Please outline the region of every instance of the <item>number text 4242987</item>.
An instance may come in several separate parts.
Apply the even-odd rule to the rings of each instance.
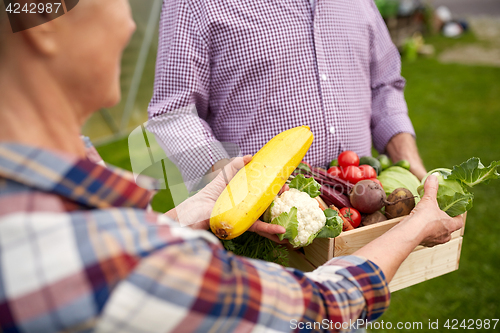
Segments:
[[[39,13],[37,14],[46,13],[50,14],[53,13],[58,13],[63,10],[61,2],[49,3],[51,2],[45,3],[41,2],[37,3],[32,1],[31,3],[27,2],[23,4],[19,3],[11,2],[6,6],[6,12],[10,14],[19,14],[23,13],[30,14],[34,14]]]

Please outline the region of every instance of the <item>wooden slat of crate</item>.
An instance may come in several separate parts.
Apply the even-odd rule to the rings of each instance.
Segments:
[[[313,243],[308,246],[304,248],[305,258],[310,262],[316,267],[320,266],[333,257],[333,253],[334,243],[331,239],[323,238],[315,239]]]
[[[445,274],[449,273],[458,269],[463,238],[458,237],[445,244],[439,245],[432,248],[419,247],[414,250],[402,264],[389,285],[389,289],[393,292]],[[306,272],[314,270],[316,266],[309,262],[303,254],[297,251],[289,251],[289,257],[291,266]]]
[[[391,291],[395,291],[453,271],[458,268],[462,242],[465,226],[463,228],[453,233],[451,242],[430,248],[421,246],[417,246],[414,250],[403,263],[398,270],[390,285]],[[372,225],[345,232],[334,239],[317,239],[310,245],[304,248],[304,255],[300,257],[300,265],[309,271],[323,264],[334,257],[349,255],[353,253],[374,239],[380,236],[400,222],[404,217],[386,221]],[[296,259],[290,257],[290,263],[292,267],[297,267]]]
[[[386,221],[376,224],[351,230],[343,233],[334,239],[315,239],[312,244],[304,248],[306,258],[312,263],[317,266],[322,264],[331,258],[340,256],[349,255],[353,253],[374,239],[380,236],[400,222],[404,217]],[[452,239],[462,236],[464,232],[464,228],[452,233]]]
[[[365,245],[374,239],[380,236],[390,229],[402,220],[402,218],[397,218],[368,226],[355,229],[350,231],[344,232],[334,239],[315,239],[312,244],[304,248],[306,258],[315,266],[319,266],[334,257],[351,254]]]
[[[417,249],[409,255],[399,268],[389,286],[389,289],[393,292],[416,284],[447,273],[457,270],[459,266],[459,262],[463,237],[458,237],[447,243],[430,248],[425,248]]]
[[[391,220],[385,221],[381,223],[355,229],[350,232],[346,232],[331,240],[334,244],[334,250],[333,257],[348,255],[353,253],[376,238],[380,236],[399,223],[404,218],[397,218]]]
[[[298,269],[304,272],[308,272],[313,271],[316,267],[307,260],[303,253],[299,252],[298,250],[294,250],[290,248],[288,250],[288,257],[290,266],[294,268]]]

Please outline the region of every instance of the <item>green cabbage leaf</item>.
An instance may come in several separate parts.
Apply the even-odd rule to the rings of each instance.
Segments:
[[[420,199],[418,196],[418,188],[420,185],[419,179],[408,170],[398,166],[392,166],[381,172],[377,178],[382,184],[384,190],[388,197],[396,188],[405,188],[411,191],[415,198],[415,204],[417,204]]]
[[[325,225],[319,232],[316,237],[319,238],[333,238],[338,236],[342,232],[343,222],[337,211],[329,208],[324,211],[326,217],[326,221]]]
[[[474,157],[459,165],[455,166],[451,169],[441,168],[430,171],[422,181],[418,189],[421,198],[424,194],[424,185],[427,178],[430,174],[434,174],[438,178],[439,186],[437,197],[439,207],[449,215],[453,217],[464,213],[472,208],[473,204],[473,194],[468,190],[476,185],[483,183],[487,183],[491,180],[500,178],[498,171],[498,167],[500,167],[500,161],[494,161],[488,167],[484,167],[479,158]]]
[[[313,177],[307,178],[302,174],[298,174],[290,183],[288,187],[293,188],[306,193],[310,195],[311,198],[315,198],[321,194],[320,189],[321,186]]]
[[[450,174],[447,178],[451,180],[456,180],[469,187],[472,187],[478,184],[483,183],[488,183],[492,179],[496,179],[500,178],[500,174],[498,172],[498,168],[500,165],[500,161],[495,161],[491,163],[488,167],[484,167],[479,158],[474,157],[463,163],[457,166],[454,166]]]
[[[298,230],[297,207],[292,207],[288,213],[286,212],[281,213],[280,215],[272,220],[272,224],[276,224],[282,226],[286,229],[286,232],[282,234],[278,234],[279,240],[288,239],[293,246],[292,243],[298,234]]]

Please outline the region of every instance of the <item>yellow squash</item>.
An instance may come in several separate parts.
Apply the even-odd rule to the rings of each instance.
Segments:
[[[263,213],[271,203],[290,175],[302,160],[313,141],[313,135],[308,126],[300,126],[283,132],[274,137],[260,150],[254,156],[251,162],[239,171],[229,183],[216,202],[210,218],[210,226],[212,230],[219,238],[228,240],[237,237],[246,231]]]

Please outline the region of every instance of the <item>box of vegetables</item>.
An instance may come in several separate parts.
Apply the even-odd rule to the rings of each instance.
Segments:
[[[348,176],[340,174],[335,169],[326,171],[319,168],[300,166],[292,175],[304,172],[306,177],[314,178],[321,192],[317,195],[326,203],[345,208],[339,210],[347,213],[343,215],[356,229],[345,228],[341,234],[334,238],[323,239],[318,237],[309,245],[302,249],[304,256],[294,254],[291,265],[303,268],[308,264],[311,269],[323,264],[332,258],[351,254],[392,228],[408,215],[423,195],[423,186],[427,176],[420,182],[409,170],[409,165],[405,160],[392,166],[388,163],[382,166],[372,163],[374,169],[383,170],[378,174],[376,184],[371,180],[352,180],[345,182]],[[472,208],[473,195],[469,190],[474,186],[500,177],[497,171],[500,162],[493,162],[486,168],[478,158],[474,157],[451,169],[441,168],[433,170],[427,173],[436,175],[439,181],[437,199],[439,207],[452,217],[465,213]],[[451,241],[431,248],[420,246],[416,247],[400,267],[389,286],[392,292],[453,271],[458,269],[464,228],[452,234]],[[354,156],[352,163],[357,164],[359,160]],[[341,169],[346,169],[345,163]],[[381,156],[381,160],[388,157]],[[366,157],[364,161],[371,161]]]
[[[310,165],[301,161],[314,139],[307,125],[282,132],[266,144],[242,170],[232,179],[215,204],[210,221],[211,230],[223,241],[225,248],[239,255],[271,261],[309,271],[335,257],[349,255],[384,233],[397,224],[408,215],[423,195],[423,184],[409,170],[408,163],[403,161],[392,165],[382,156],[378,159],[367,157],[359,159],[352,151],[339,154],[338,165],[334,161],[328,170]],[[437,198],[440,208],[451,216],[463,214],[472,207],[473,196],[469,189],[473,186],[499,177],[497,170],[500,162],[494,162],[485,168],[478,158],[473,158],[450,169],[438,169],[428,172],[438,176],[439,186]],[[458,269],[464,229],[455,232],[448,243],[429,248],[418,246],[403,263],[389,286],[392,292]],[[259,218],[265,222],[282,225],[287,231],[279,236],[280,240],[288,239],[289,245],[284,246],[246,230]]]
[[[348,187],[345,191],[339,186],[335,186],[336,177],[329,177],[323,170],[312,167],[310,172],[320,185],[320,201],[330,203],[341,208],[341,216],[344,220],[343,224],[351,223],[354,228],[344,227],[342,232],[336,238],[317,238],[309,245],[301,249],[302,255],[295,253],[291,256],[291,266],[313,269],[333,258],[352,254],[396,225],[409,214],[419,200],[420,196],[418,191],[422,183],[406,169],[400,166],[391,166],[378,175],[379,183],[375,183],[371,180],[361,180],[354,183],[348,182]],[[450,242],[430,248],[417,246],[400,267],[389,286],[391,291],[395,291],[453,271],[458,269],[464,229],[454,232]],[[465,212],[465,205],[463,210],[456,206],[457,214]],[[329,179],[326,183],[323,178]],[[325,190],[324,186],[331,187]]]

